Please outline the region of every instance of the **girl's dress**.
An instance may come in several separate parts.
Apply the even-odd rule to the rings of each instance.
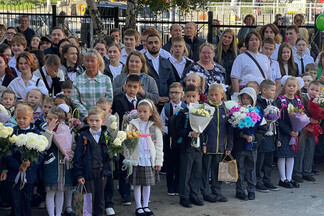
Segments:
[[[278,120],[279,126],[278,141],[282,142],[281,143],[281,147],[277,146],[276,157],[281,158],[288,158],[295,157],[296,155],[293,151],[292,145],[288,145],[291,138],[290,134],[292,130],[292,129],[287,108],[283,109],[282,108],[281,104],[281,100],[278,98],[275,103],[275,104],[280,110],[282,109],[281,113],[282,117]],[[298,107],[298,103],[296,98],[292,99],[286,97],[287,105],[291,103],[294,107]]]
[[[139,119],[135,119],[130,122],[133,128],[141,133],[146,135],[151,134],[151,136],[143,137],[139,138],[139,141],[135,150],[130,157],[130,159],[137,161],[137,166],[134,166],[132,175],[129,177],[128,181],[133,185],[139,185],[146,186],[155,185],[156,182],[159,181],[159,174],[155,170],[155,166],[162,166],[163,158],[163,149],[162,132],[158,129],[153,126],[154,122],[150,121],[145,122]]]

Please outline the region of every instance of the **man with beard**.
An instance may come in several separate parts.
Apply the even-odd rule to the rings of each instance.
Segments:
[[[44,53],[45,55],[50,54],[55,54],[59,56],[58,44],[61,39],[66,38],[64,31],[59,27],[55,27],[52,31],[50,38],[52,43],[52,46],[49,48],[44,50]]]
[[[159,108],[162,108],[163,105],[169,101],[168,93],[170,85],[176,81],[174,76],[174,72],[171,64],[169,60],[162,57],[159,53],[161,46],[161,39],[159,35],[155,34],[151,34],[147,36],[146,43],[147,48],[148,52],[145,53],[146,61],[147,66],[149,71],[149,75],[154,78],[158,86],[160,98],[159,99]]]

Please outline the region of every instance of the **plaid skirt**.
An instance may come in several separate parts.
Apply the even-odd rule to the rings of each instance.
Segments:
[[[133,185],[137,185],[146,186],[155,185],[156,182],[160,180],[158,172],[150,166],[134,166],[133,168],[133,172],[129,177],[127,182]]]

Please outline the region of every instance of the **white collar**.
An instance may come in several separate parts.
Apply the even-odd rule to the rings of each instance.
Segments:
[[[159,56],[161,55],[159,55],[156,57],[153,56],[148,52],[145,53],[146,55],[150,60],[159,59]]]
[[[310,95],[307,93],[306,94],[309,100],[310,99],[311,99]]]
[[[96,133],[101,133],[101,128],[97,131],[94,130],[90,128],[89,131],[91,134]]]
[[[174,58],[176,57],[172,56],[168,59],[174,64],[185,64],[186,62],[185,56],[184,58],[183,56],[180,62],[176,59]]]
[[[175,104],[175,103],[171,101],[172,106],[175,107],[176,106],[177,107],[181,107],[182,102],[180,101],[179,103]]]
[[[302,57],[304,61],[307,55],[306,56],[306,52],[303,56],[299,56],[297,53],[296,56],[300,61]]]
[[[130,97],[127,93],[125,95],[129,102],[132,102],[133,100],[137,101],[137,97],[135,96],[134,98]]]

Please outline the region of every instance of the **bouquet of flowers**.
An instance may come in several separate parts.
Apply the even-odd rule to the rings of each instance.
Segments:
[[[264,111],[264,118],[269,122],[269,126],[268,131],[264,135],[271,136],[275,133],[273,132],[275,129],[275,123],[280,117],[280,110],[276,106],[270,105],[269,106],[268,105]]]
[[[263,117],[261,114],[259,109],[251,107],[252,106],[244,107],[239,105],[237,106],[233,106],[230,110],[228,114],[229,114],[229,122],[233,128],[238,128],[242,130],[243,134],[251,136],[253,135],[255,130],[261,123],[263,119]],[[245,150],[249,150],[253,149],[255,143],[251,142],[250,143],[246,143],[245,148]]]
[[[72,117],[68,119],[68,124],[70,128],[70,130],[72,130],[75,135],[81,128],[82,128],[83,124],[79,119],[79,111],[78,109],[74,109],[71,115]],[[76,115],[77,115],[77,118],[73,117]]]
[[[123,131],[118,131],[118,132],[115,139],[114,140],[111,144],[112,145],[108,145],[108,144],[111,139],[111,136],[110,138],[106,132],[105,135],[105,139],[108,153],[110,158],[113,158],[116,154],[120,153],[124,150],[124,146],[121,144],[125,141],[126,137],[126,133]]]
[[[0,103],[0,122],[3,123],[7,122],[10,117],[11,116],[9,111],[2,105]]]
[[[129,125],[130,121],[134,119],[138,118],[137,111],[136,109],[135,109],[131,111],[126,113],[126,114],[123,115],[122,128],[121,126],[122,130],[127,131],[129,131],[130,130]]]
[[[215,111],[215,108],[207,104],[202,104],[190,103],[188,107],[189,111],[189,115],[190,125],[193,131],[197,133],[202,133],[204,130],[208,125],[212,118]],[[196,148],[200,147],[200,140],[198,136],[197,138],[193,138],[192,141],[191,145]]]
[[[24,166],[24,168],[28,168],[30,164],[30,161],[34,161],[37,162],[41,153],[43,153],[48,145],[48,141],[45,136],[35,134],[30,132],[30,133],[18,135],[15,144],[18,147],[14,150],[20,152],[21,156]],[[19,171],[15,179],[15,184],[17,184],[20,178],[20,189],[22,189],[27,182],[26,177],[26,172]]]
[[[297,131],[297,132],[301,130],[310,122],[309,118],[303,111],[303,110],[293,106],[292,104],[288,104],[287,110],[288,108],[289,117],[292,128],[293,131]],[[298,144],[298,137],[291,137],[289,144],[290,146],[291,144],[294,152],[295,153],[297,152]]]
[[[111,115],[107,116],[106,120],[105,121],[105,125],[107,125],[108,129],[108,130],[114,139],[115,138],[116,138],[119,127],[119,118],[118,113],[113,114],[115,115]]]
[[[16,134],[11,136],[13,129],[12,127],[7,127],[0,123],[0,159],[9,155],[10,153],[10,145],[16,142],[17,138]]]
[[[63,160],[65,164],[69,165],[69,161],[73,160],[72,159],[69,153],[72,151],[72,139],[73,139],[69,126],[63,123],[62,123],[60,124],[59,124],[56,131],[53,136],[53,140],[55,144],[63,155],[64,155],[64,160]]]
[[[324,119],[324,89],[323,87],[320,96],[309,100],[307,104],[307,108],[312,118],[319,121],[323,119]],[[319,124],[317,123],[310,123],[306,126],[305,130],[315,136],[315,141],[318,145],[319,139],[318,141],[318,136],[321,134],[323,134],[323,132]]]

